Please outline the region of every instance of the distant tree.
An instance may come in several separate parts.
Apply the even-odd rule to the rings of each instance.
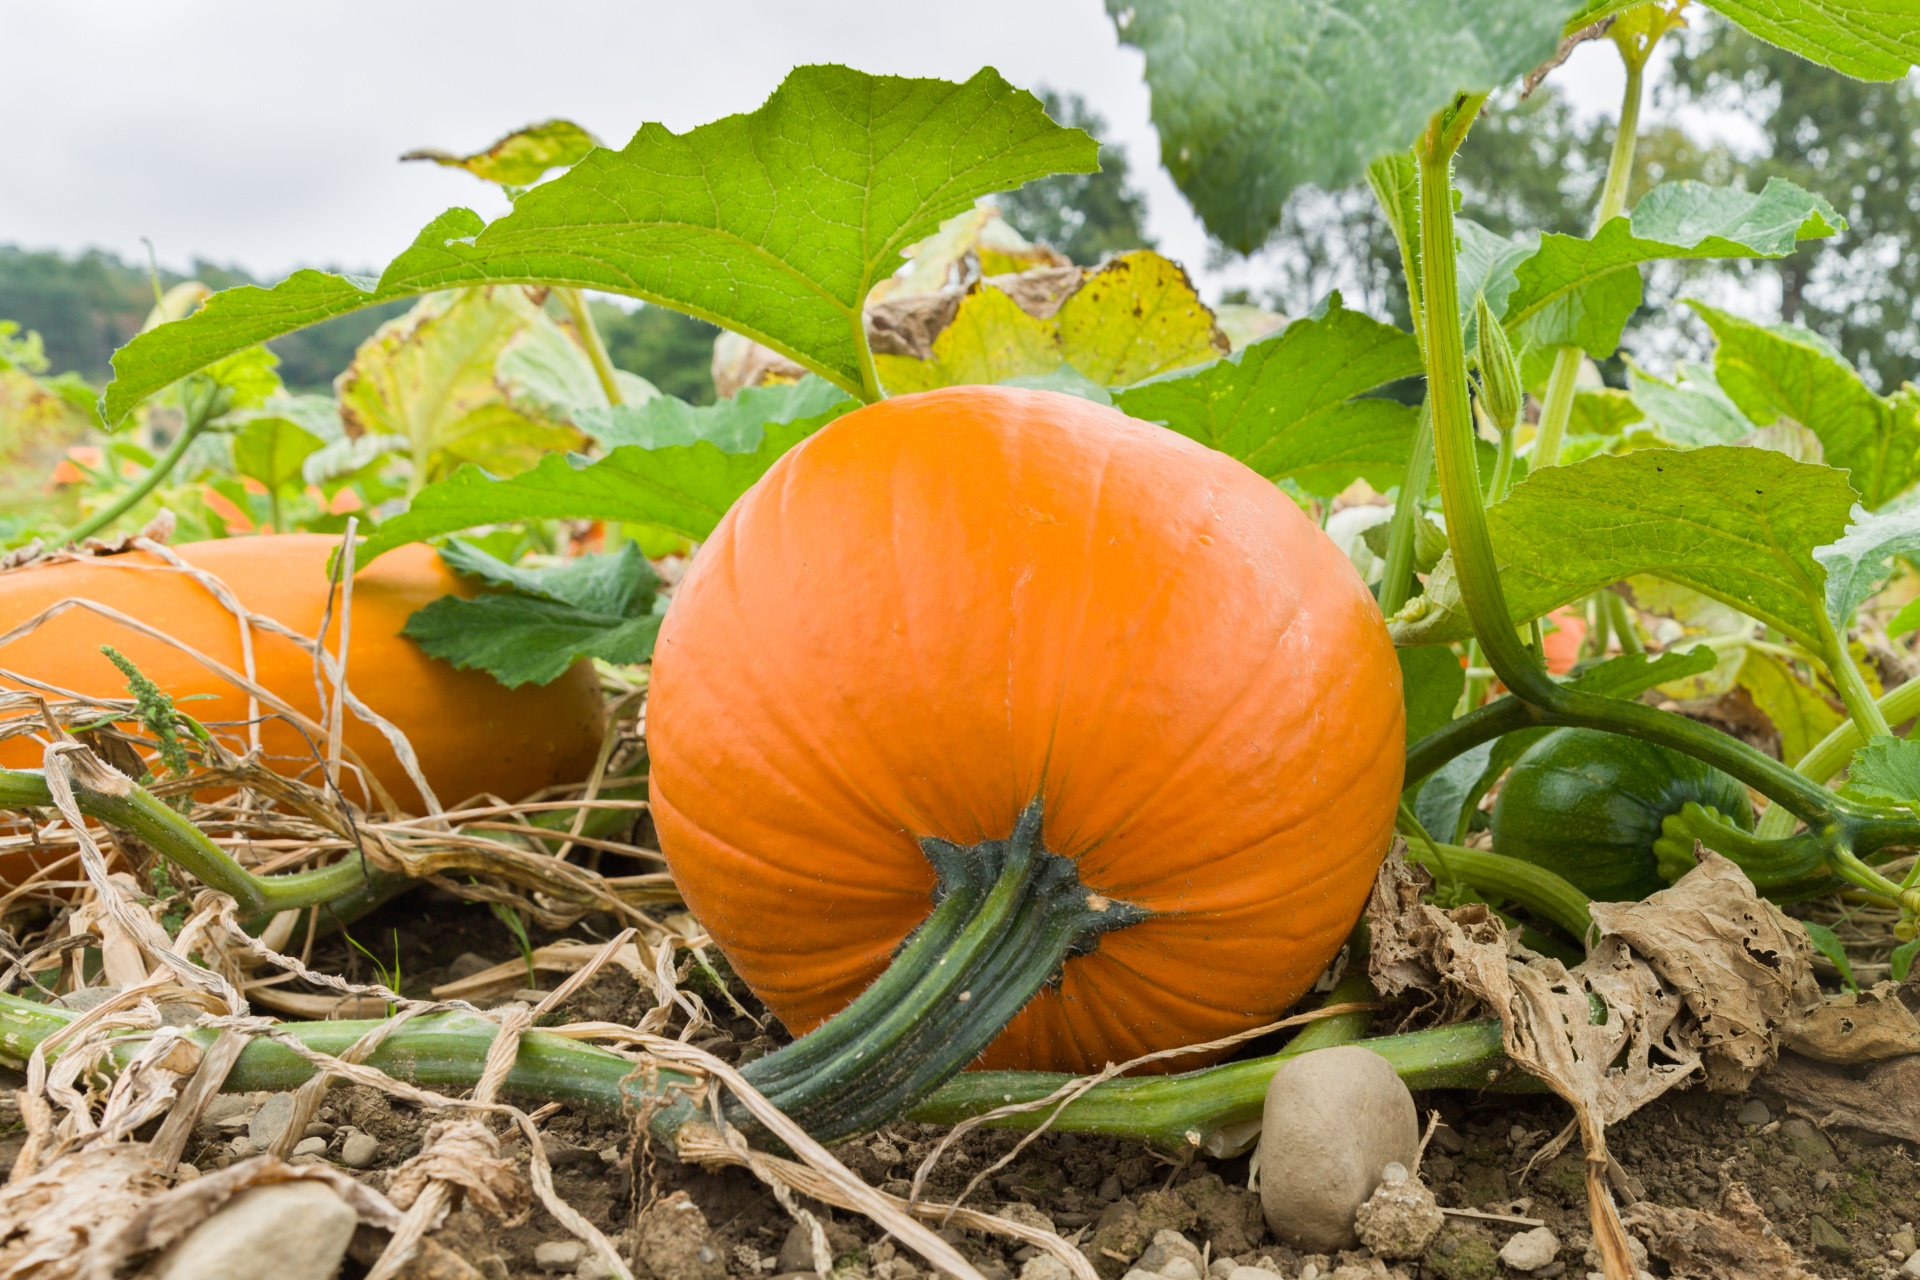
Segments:
[[[643,305],[629,311],[607,303],[593,303],[593,316],[616,366],[646,378],[662,391],[696,404],[710,404],[715,398],[711,374],[711,362],[714,340],[720,331],[716,326],[667,308]]]
[[[1738,113],[1755,123],[1767,140],[1765,154],[1738,167],[1737,174],[1753,190],[1779,175],[1829,199],[1851,224],[1845,235],[1756,268],[1778,276],[1783,316],[1822,333],[1885,390],[1920,377],[1920,88],[1912,78],[1872,84],[1838,76],[1746,35],[1722,20],[1709,18],[1671,65],[1671,92],[1678,100]]]
[[[1107,122],[1078,95],[1063,95],[1044,89],[1039,96],[1048,115],[1058,122],[1083,129],[1100,142],[1100,172],[1089,174],[1062,174],[1039,179],[995,198],[1009,224],[1029,239],[1050,245],[1081,265],[1093,265],[1110,254],[1153,245],[1144,228],[1145,198],[1129,185],[1129,167],[1124,148],[1106,141]]]

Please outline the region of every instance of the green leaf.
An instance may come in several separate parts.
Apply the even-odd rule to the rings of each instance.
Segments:
[[[1781,660],[1759,650],[1747,649],[1739,669],[1738,682],[1780,733],[1782,762],[1792,766],[1846,718],[1816,690],[1800,679]]]
[[[1456,654],[1444,645],[1398,649],[1406,716],[1406,735],[1409,745],[1451,722],[1464,687],[1465,671]]]
[[[1620,435],[1626,428],[1644,420],[1646,415],[1628,392],[1613,388],[1577,390],[1567,430],[1573,433],[1611,437]]]
[[[1449,761],[1424,781],[1414,802],[1415,815],[1430,835],[1441,842],[1458,843],[1463,839],[1473,810],[1484,791],[1479,782],[1486,774],[1496,742],[1481,743]]]
[[[1834,965],[1847,989],[1858,993],[1860,989],[1852,971],[1849,959],[1841,942],[1830,927],[1814,921],[1800,921],[1815,949]]]
[[[1904,943],[1893,949],[1889,956],[1890,964],[1890,975],[1895,982],[1904,983],[1909,976],[1915,955],[1920,953],[1920,936]]]
[[[550,683],[583,657],[621,665],[649,661],[662,618],[653,611],[659,580],[637,547],[629,542],[617,552],[579,557],[544,569],[514,567],[473,546],[454,542],[440,552],[443,560],[457,572],[510,590],[469,599],[451,596],[436,600],[410,617],[403,631],[429,654],[463,668],[483,668],[508,687]]]
[[[1688,586],[1781,630],[1811,648],[1822,649],[1825,572],[1812,553],[1843,535],[1854,496],[1842,473],[1764,449],[1714,446],[1693,450],[1643,450],[1621,455],[1601,455],[1532,473],[1486,513],[1505,590],[1516,625],[1634,574],[1647,573]],[[1470,634],[1449,558],[1428,578],[1427,589],[1391,625],[1399,644],[1463,639]]]
[[[1897,637],[1920,628],[1920,596],[1904,604],[1887,626],[1887,634],[1890,638]]]
[[[1920,558],[1920,504],[1875,514],[1856,506],[1846,535],[1830,545],[1816,549],[1814,556],[1827,570],[1826,597],[1828,613],[1838,631],[1844,632],[1858,606],[1874,594],[1893,571],[1892,557]]]
[[[1734,404],[1758,426],[1788,420],[1810,429],[1820,438],[1827,463],[1847,470],[1867,507],[1876,510],[1920,481],[1920,396],[1906,390],[1891,397],[1878,396],[1824,340],[1805,329],[1756,325],[1694,299],[1687,304],[1705,321],[1716,337],[1715,376]]]
[[[1671,383],[1648,376],[1634,367],[1629,372],[1629,396],[1662,438],[1682,447],[1737,443],[1752,433],[1754,426],[1728,397],[1704,366],[1683,361],[1677,368],[1678,379]]]
[[[1866,744],[1856,750],[1850,762],[1843,793],[1867,803],[1905,807],[1920,802],[1920,743],[1890,735],[1876,735]]]
[[[418,149],[401,155],[403,161],[427,160],[443,166],[461,168],[485,180],[512,187],[527,187],[539,181],[550,169],[570,167],[599,145],[598,139],[581,126],[563,119],[554,119],[525,127],[504,136],[484,150],[463,156],[433,149]]]
[[[859,402],[831,383],[811,375],[795,383],[744,387],[735,396],[697,407],[675,397],[662,395],[642,403],[585,411],[575,417],[579,425],[605,449],[634,446],[650,449],[708,441],[728,453],[746,453],[758,449],[769,423],[786,424],[802,419],[816,420],[818,426],[858,407]]]
[[[1280,333],[1196,371],[1157,379],[1116,394],[1114,404],[1133,417],[1158,423],[1236,458],[1269,479],[1289,479],[1310,493],[1336,495],[1359,476],[1382,491],[1401,481],[1417,420],[1417,409],[1394,401],[1354,397],[1420,370],[1419,350],[1413,336],[1344,307],[1337,292],[1330,296],[1322,313],[1295,321]]]
[[[508,479],[496,479],[470,464],[417,494],[408,510],[383,522],[362,549],[358,562],[363,565],[399,545],[479,526],[526,519],[598,519],[659,527],[693,540],[705,539],[729,507],[784,453],[822,424],[816,419],[804,419],[791,424],[773,424],[752,452],[729,453],[706,441],[654,449],[623,447],[592,463],[573,455],[547,455],[535,468]]]
[[[1121,386],[1218,358],[1229,345],[1182,267],[1147,249],[1117,256],[1087,277],[1050,318],[1035,317],[999,287],[983,283],[963,298],[951,322],[933,341],[931,359],[885,354],[876,357],[876,368],[889,393],[898,394],[962,384],[1004,383],[1052,375],[1068,366],[1087,380],[1104,387]]]
[[[1711,0],[1711,6],[1757,37],[1824,66],[1862,80],[1896,80],[1905,76],[1910,66],[1920,61],[1920,17],[1910,0]]]
[[[321,439],[289,419],[277,415],[252,419],[233,438],[234,469],[241,475],[257,480],[271,492],[302,481],[305,460],[324,446]]]
[[[643,126],[623,150],[596,149],[562,175],[520,196],[511,213],[489,225],[466,209],[444,213],[387,267],[377,285],[309,270],[270,290],[238,289],[215,294],[196,314],[142,335],[115,355],[116,380],[107,389],[107,416],[115,421],[150,393],[237,348],[367,305],[462,284],[515,282],[556,284],[619,293],[685,311],[764,343],[857,395],[866,386],[863,305],[870,288],[899,266],[901,251],[983,196],[1056,172],[1090,172],[1097,168],[1097,143],[1084,132],[1053,125],[1034,97],[985,68],[964,84],[871,75],[831,65],[798,67],[760,108],[675,135],[657,123]]]
[[[1331,190],[1357,181],[1375,157],[1410,145],[1431,116],[1463,90],[1492,89],[1517,77],[1554,54],[1568,6],[1529,0],[1412,0],[1386,7],[1364,0],[1106,0],[1121,39],[1143,51],[1162,160],[1209,230],[1231,247],[1248,253],[1267,240],[1291,191],[1308,182]]]
[[[1502,236],[1467,218],[1460,217],[1454,220],[1458,239],[1457,264],[1458,297],[1465,345],[1470,351],[1478,342],[1478,327],[1475,312],[1475,297],[1483,295],[1495,316],[1504,315],[1509,297],[1517,284],[1515,273],[1519,265],[1538,251],[1539,237],[1537,233],[1517,238]]]
[[[1642,300],[1641,263],[1663,259],[1778,257],[1791,253],[1800,239],[1826,237],[1846,228],[1846,221],[1824,200],[1783,179],[1773,177],[1759,195],[1685,180],[1663,184],[1649,192],[1628,216],[1612,218],[1589,239],[1557,234],[1543,236],[1538,250],[1515,268],[1516,284],[1508,298],[1502,323],[1526,345],[1537,347],[1576,345],[1601,358],[1617,349],[1622,328]]]

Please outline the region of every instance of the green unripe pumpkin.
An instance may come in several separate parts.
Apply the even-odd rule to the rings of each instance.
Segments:
[[[1491,815],[1493,850],[1552,870],[1598,901],[1635,901],[1667,886],[1659,871],[1653,843],[1662,836],[1662,821],[1690,801],[1713,809],[1745,831],[1754,828],[1754,814],[1746,790],[1731,777],[1699,761],[1663,747],[1599,730],[1568,728],[1553,731],[1521,755],[1505,781]]]

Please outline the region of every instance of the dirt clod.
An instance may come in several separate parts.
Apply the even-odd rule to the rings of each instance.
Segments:
[[[723,1280],[727,1273],[725,1255],[715,1241],[704,1213],[685,1192],[677,1192],[656,1202],[641,1214],[636,1224],[634,1258],[656,1280]],[[804,1269],[812,1270],[811,1257]]]
[[[1444,1217],[1432,1193],[1417,1177],[1409,1175],[1405,1167],[1396,1163],[1388,1166],[1378,1187],[1357,1212],[1355,1225],[1360,1241],[1377,1256],[1388,1259],[1406,1259],[1420,1256],[1444,1225]]]

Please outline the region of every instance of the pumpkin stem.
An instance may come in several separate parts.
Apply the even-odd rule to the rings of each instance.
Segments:
[[[1079,879],[1075,862],[1044,848],[1042,804],[1037,797],[1022,814],[1011,837],[965,847],[929,837],[919,843],[939,876],[933,913],[905,942],[890,967],[844,1011],[791,1045],[745,1066],[742,1074],[812,1135],[827,1142],[855,1134],[894,1119],[961,1071],[1043,987],[1058,980],[1065,959],[1094,950],[1100,935],[1145,920],[1147,910],[1091,892]],[[744,1127],[751,1123],[743,1112],[729,1118]]]

